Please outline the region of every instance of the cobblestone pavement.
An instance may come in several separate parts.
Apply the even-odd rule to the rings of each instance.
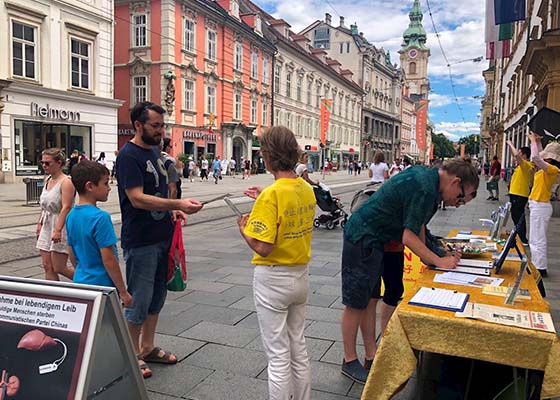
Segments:
[[[179,362],[175,367],[153,366],[154,376],[146,381],[151,400],[168,400],[180,398],[206,400],[261,400],[267,398],[266,359],[262,348],[252,296],[252,269],[250,265],[251,253],[239,235],[235,219],[229,209],[217,206],[208,208],[206,212],[192,217],[185,233],[189,278],[188,288],[185,292],[169,294],[158,325],[158,344],[178,354]],[[333,230],[316,229],[313,236],[313,255],[310,264],[310,291],[305,334],[313,368],[312,399],[329,400],[355,399],[360,397],[362,386],[354,383],[339,373],[342,358],[340,281],[341,228]],[[6,238],[18,227],[0,229],[0,273],[28,277],[42,277],[42,271],[37,253],[33,251],[34,240],[28,233],[17,239]],[[467,206],[438,212],[429,226],[434,233],[445,234],[450,228],[475,229],[480,227],[477,219],[487,217],[498,204],[484,200],[484,193],[480,193],[478,198]],[[557,238],[560,233],[560,218],[553,218],[549,233],[549,277],[545,281],[554,321],[560,321],[559,262],[560,247]],[[197,182],[192,186],[186,184],[187,197],[192,190],[201,199],[210,198],[219,191],[230,191],[239,195],[247,184],[272,182],[268,175],[246,182],[228,182],[222,186]],[[352,178],[340,174],[326,178],[335,193],[340,193],[343,201],[348,204],[354,191],[364,182],[364,176]],[[4,218],[28,218],[25,207],[20,216],[14,211],[0,206],[0,220],[5,228],[10,224]],[[412,399],[412,384],[398,399]],[[114,213],[113,217],[118,231],[119,215]],[[244,210],[249,210],[251,203],[243,203]],[[115,207],[114,196],[107,207]],[[359,346],[360,358],[363,358],[363,348]]]

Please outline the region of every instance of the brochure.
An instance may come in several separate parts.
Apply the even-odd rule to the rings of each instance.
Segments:
[[[504,325],[514,326],[522,328],[538,330],[555,333],[555,330],[551,316],[549,313],[527,311],[475,303],[467,303],[466,307],[462,311],[456,312],[455,316],[463,318],[471,318]]]
[[[434,277],[434,282],[441,283],[458,285],[480,287],[484,287],[487,285],[491,285],[491,287],[498,287],[505,280],[501,278],[497,278],[482,276],[477,276],[472,274],[468,274],[451,271],[440,274],[436,274]]]
[[[488,285],[483,287],[482,293],[492,295],[504,297],[508,294],[508,287],[504,286],[492,286]],[[529,290],[520,288],[516,296],[517,299],[530,300],[531,298]]]

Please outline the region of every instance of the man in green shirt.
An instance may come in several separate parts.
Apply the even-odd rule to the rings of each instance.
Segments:
[[[476,170],[470,162],[457,158],[446,162],[440,169],[431,169],[421,166],[412,167],[390,179],[359,209],[350,218],[344,228],[344,239],[342,259],[342,301],[345,306],[342,319],[342,331],[344,346],[344,358],[341,373],[358,382],[365,383],[369,371],[357,360],[356,341],[358,327],[361,328],[366,354],[366,365],[371,363],[377,350],[375,342],[375,307],[378,299],[372,298],[374,288],[383,273],[383,256],[384,244],[394,240],[407,246],[427,264],[452,269],[456,267],[459,258],[454,256],[440,257],[428,249],[425,243],[425,232],[426,226],[439,202],[443,201],[446,205],[459,207],[474,198],[479,184],[479,178]]]

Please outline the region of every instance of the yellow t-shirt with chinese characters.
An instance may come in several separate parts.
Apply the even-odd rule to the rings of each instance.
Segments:
[[[532,178],[534,171],[534,164],[526,160],[522,160],[522,161],[515,169],[511,180],[509,193],[515,195],[524,197],[528,197],[530,193],[530,186]]]
[[[304,265],[309,262],[311,255],[311,240],[316,203],[313,188],[301,178],[279,178],[271,185],[263,190],[257,198],[244,231],[246,235],[261,241],[274,244],[272,252],[265,258],[255,253],[251,264],[260,265]]]
[[[533,188],[529,197],[529,199],[540,202],[550,202],[551,196],[551,189],[557,178],[560,173],[560,169],[558,167],[548,164],[546,171],[540,170],[535,173],[534,182]]]

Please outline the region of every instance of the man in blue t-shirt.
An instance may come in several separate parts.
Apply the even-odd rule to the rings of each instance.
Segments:
[[[221,164],[220,157],[218,156],[216,156],[212,164],[213,172],[213,176],[216,184],[218,183],[218,179],[222,180],[221,173]]]
[[[131,307],[133,299],[126,288],[118,262],[118,255],[116,247],[117,240],[109,213],[96,207],[98,201],[106,202],[111,189],[109,185],[109,170],[103,165],[92,161],[84,160],[73,167],[71,174],[73,184],[79,195],[78,203],[69,213],[66,221],[67,237],[69,249],[69,254],[76,267],[73,279],[75,283],[103,286],[115,287],[125,307]]]
[[[134,300],[132,307],[126,308],[125,313],[134,348],[144,377],[151,376],[151,370],[147,367],[146,362],[174,364],[178,361],[176,356],[155,346],[154,340],[158,316],[164,304],[167,291],[166,285],[167,263],[173,229],[172,219],[185,219],[185,214],[197,213],[203,207],[199,201],[188,199],[169,199],[167,174],[157,148],[162,139],[165,126],[163,117],[165,110],[160,106],[150,102],[143,102],[135,105],[131,111],[131,121],[135,129],[135,137],[120,150],[116,163],[120,206],[122,215],[121,243],[126,264],[126,273],[128,289],[132,295]]]

